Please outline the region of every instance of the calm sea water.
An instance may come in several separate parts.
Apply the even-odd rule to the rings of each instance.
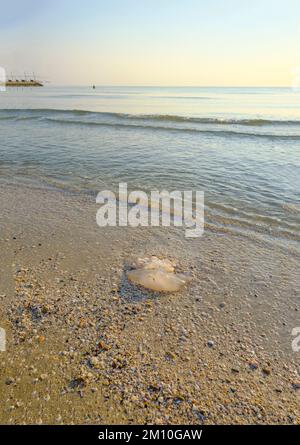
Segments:
[[[119,182],[128,182],[128,189],[204,190],[206,199],[206,221],[215,226],[249,234],[260,233],[287,243],[300,241],[300,94],[289,89],[215,88],[101,87],[46,87],[39,89],[13,89],[0,93],[0,183],[27,184],[40,187],[53,187],[78,193],[95,194],[104,188],[116,189]]]

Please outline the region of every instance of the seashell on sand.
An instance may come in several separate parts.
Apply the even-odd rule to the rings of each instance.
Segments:
[[[153,256],[154,257],[142,259],[140,257],[132,266],[136,270],[127,271],[127,276],[130,281],[135,284],[156,292],[178,292],[185,284],[191,280],[191,278],[183,274],[175,274],[175,264],[166,258],[162,260]]]

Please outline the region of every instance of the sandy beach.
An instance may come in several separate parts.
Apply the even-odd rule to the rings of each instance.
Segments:
[[[1,188],[1,290],[0,325],[7,331],[7,351],[1,354],[0,374],[1,424],[217,424],[298,424],[300,420],[300,397],[299,354],[292,351],[292,329],[299,324],[299,257],[298,252],[245,237],[206,230],[203,238],[187,240],[180,228],[101,228],[96,225],[95,216],[98,207],[93,197],[25,187],[6,186]],[[193,277],[191,284],[181,292],[172,294],[149,293],[128,283],[125,274],[128,263],[135,258],[151,255],[175,260],[180,271],[187,272]]]

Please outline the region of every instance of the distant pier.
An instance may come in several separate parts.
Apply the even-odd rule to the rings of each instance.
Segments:
[[[5,82],[5,86],[8,87],[43,87],[43,83],[40,81],[33,79],[28,80],[22,79],[9,79]]]
[[[36,77],[35,73],[30,74],[26,73],[20,75],[16,75],[12,73],[3,81],[5,87],[13,87],[17,88],[30,87],[43,87],[44,83]]]

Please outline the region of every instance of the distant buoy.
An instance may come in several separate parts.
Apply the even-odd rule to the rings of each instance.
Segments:
[[[91,87],[94,89],[96,89],[96,86],[94,85]]]

